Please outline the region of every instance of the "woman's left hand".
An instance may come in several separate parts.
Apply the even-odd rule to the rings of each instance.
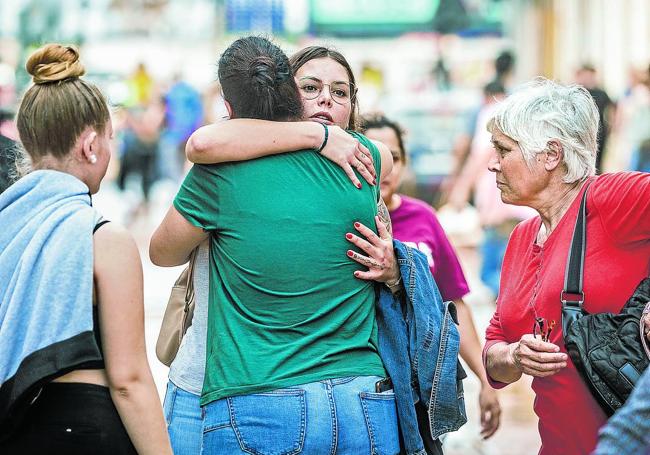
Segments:
[[[357,278],[370,281],[385,282],[394,282],[398,280],[400,276],[400,272],[394,251],[392,238],[385,225],[377,215],[375,219],[379,235],[375,234],[371,229],[358,222],[354,224],[355,229],[366,238],[364,239],[352,233],[346,233],[346,239],[366,253],[368,257],[351,250],[347,250],[347,254],[351,259],[365,266],[370,270],[364,271],[355,271],[354,274]]]
[[[501,409],[496,392],[489,384],[482,384],[479,396],[480,415],[481,427],[481,435],[484,439],[488,439],[499,429]]]

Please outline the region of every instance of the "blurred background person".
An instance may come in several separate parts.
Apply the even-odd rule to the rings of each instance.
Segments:
[[[488,170],[488,163],[494,154],[494,147],[487,126],[488,122],[494,114],[499,104],[505,97],[505,88],[499,81],[492,81],[483,88],[484,102],[478,116],[470,153],[449,197],[449,205],[460,211],[469,203],[471,196],[478,212],[481,225],[483,229],[483,237],[480,248],[481,258],[480,279],[490,290],[495,298],[498,294],[502,262],[509,236],[516,224],[525,219],[534,215],[534,211],[530,208],[513,206],[503,202],[496,184],[494,174]]]
[[[585,87],[593,98],[598,109],[599,117],[598,144],[598,152],[596,164],[596,168],[599,173],[603,171],[603,166],[610,129],[615,113],[615,104],[610,98],[606,91],[599,86],[596,69],[593,65],[585,63],[577,70],[575,77],[575,82]]]
[[[616,120],[617,142],[618,154],[616,161],[617,166],[632,170],[650,172],[650,66],[639,71],[632,69],[630,73],[630,85],[625,96],[619,103],[620,107],[617,111]]]
[[[184,151],[186,142],[192,132],[202,125],[203,119],[203,106],[201,96],[198,91],[183,79],[181,73],[177,72],[174,76],[172,84],[164,95],[165,113],[164,126],[159,139],[158,160],[158,177],[163,180],[167,180],[177,185],[182,178],[186,161]]]
[[[126,81],[129,93],[129,97],[125,104],[129,106],[143,106],[148,104],[151,100],[154,94],[155,82],[143,62],[139,62],[134,71]]]
[[[463,126],[454,139],[452,152],[452,168],[443,181],[441,187],[441,203],[447,203],[451,193],[463,169],[472,149],[473,142],[479,128],[479,116],[483,107],[501,99],[512,84],[514,73],[515,57],[511,51],[504,50],[493,61],[494,73],[492,80],[483,87],[480,102],[467,113]]]
[[[508,92],[509,92],[513,84],[515,65],[515,57],[512,51],[504,50],[496,58],[494,63],[495,75],[492,81],[501,85]]]
[[[121,191],[126,190],[127,177],[134,176],[138,178],[142,193],[140,199],[140,203],[130,209],[126,223],[128,224],[137,214],[146,215],[149,201],[151,188],[156,178],[156,171],[160,134],[165,118],[165,107],[162,98],[153,95],[149,100],[130,107],[125,108],[125,118],[122,127],[120,146],[120,165],[117,184]]]

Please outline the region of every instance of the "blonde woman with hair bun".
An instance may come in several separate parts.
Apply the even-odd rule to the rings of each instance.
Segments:
[[[85,71],[76,48],[50,43],[34,52],[25,65],[34,82],[24,95],[16,118],[20,139],[32,163],[33,170],[0,194],[0,373],[0,454],[71,454],[75,453],[146,454],[172,454],[160,403],[145,352],[142,269],[138,250],[130,234],[113,223],[107,223],[93,207],[91,195],[97,192],[109,164],[112,125],[106,100],[97,87],[81,78]]]

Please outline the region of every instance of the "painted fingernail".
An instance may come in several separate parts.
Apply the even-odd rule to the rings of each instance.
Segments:
[[[359,183],[356,185],[358,189],[361,189],[362,187],[361,183]]]
[[[359,228],[360,227],[360,223],[359,222],[355,222],[354,225],[355,228]]]
[[[358,278],[359,276],[359,272],[354,272],[354,276]]]
[[[353,237],[351,233],[347,233],[346,236],[346,238],[349,240],[353,238],[351,237]]]
[[[349,257],[353,257],[354,253],[353,251],[349,250],[348,249],[347,254]]]

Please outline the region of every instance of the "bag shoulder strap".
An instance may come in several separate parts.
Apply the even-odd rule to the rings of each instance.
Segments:
[[[191,252],[188,267],[188,273],[186,291],[185,299],[186,307],[193,301],[194,297],[194,290],[193,279],[195,264],[198,253],[199,245]]]
[[[586,202],[588,190],[591,182],[587,182],[585,190],[582,196],[580,207],[578,213],[568,254],[564,280],[564,287],[561,293],[563,333],[566,335],[569,327],[573,321],[581,316],[583,311],[584,296],[583,287],[583,277],[586,246],[586,217],[587,213]]]
[[[583,285],[583,280],[584,262],[586,246],[586,200],[588,187],[583,194],[568,254],[564,280],[564,286],[561,297],[562,302],[568,304],[581,306],[584,300]]]

